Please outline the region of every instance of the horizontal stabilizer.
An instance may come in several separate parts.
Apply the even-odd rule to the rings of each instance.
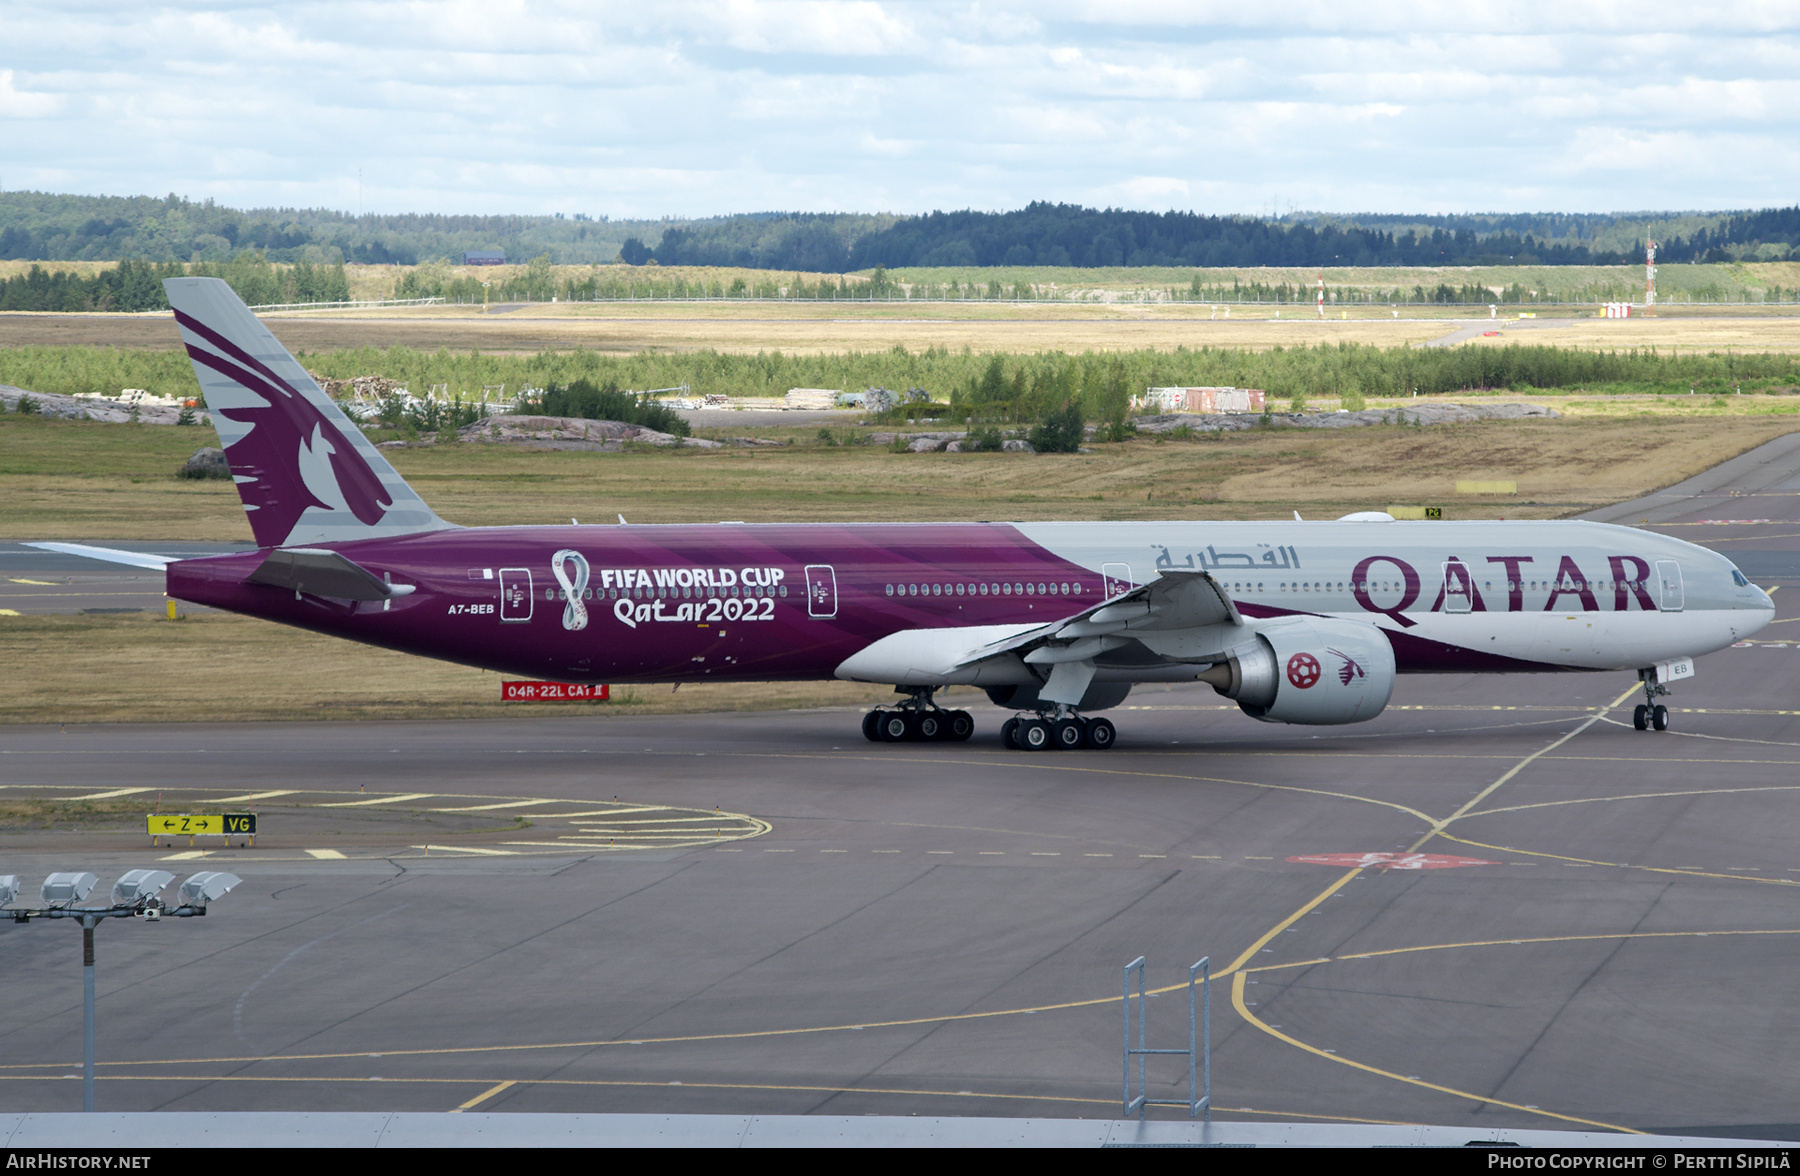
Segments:
[[[392,585],[338,552],[322,549],[291,548],[275,550],[249,577],[250,582],[329,598],[359,601],[384,600],[411,593],[414,589],[411,585]]]
[[[54,542],[30,542],[21,545],[33,548],[129,566],[156,570],[160,570],[179,558],[78,544]]]

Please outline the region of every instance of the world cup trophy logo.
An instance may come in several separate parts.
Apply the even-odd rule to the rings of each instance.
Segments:
[[[574,631],[584,629],[588,623],[588,613],[582,598],[589,582],[591,568],[583,555],[571,549],[561,549],[552,556],[551,569],[562,590],[562,594],[566,602],[562,620],[565,630]],[[565,565],[574,568],[572,577]]]

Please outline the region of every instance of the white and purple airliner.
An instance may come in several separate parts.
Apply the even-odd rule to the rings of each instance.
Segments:
[[[1397,522],[1378,512],[1335,521],[769,524],[460,527],[437,516],[234,294],[217,278],[172,278],[164,284],[259,548],[253,552],[175,561],[63,544],[43,545],[166,569],[169,596],[370,644],[513,674],[579,684],[833,679],[892,684],[906,699],[864,717],[870,740],[969,739],[972,717],[935,705],[938,688],[973,684],[1016,715],[1001,728],[1006,745],[1027,750],[1111,747],[1117,732],[1098,712],[1120,704],[1135,683],[1206,682],[1257,720],[1332,725],[1370,720],[1387,706],[1397,673],[1637,671],[1646,691],[1635,725],[1665,729],[1667,683],[1693,674],[1692,658],[1752,635],[1772,619],[1772,600],[1718,553],[1650,532],[1584,521]]]

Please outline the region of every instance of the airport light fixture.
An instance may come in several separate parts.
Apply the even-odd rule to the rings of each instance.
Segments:
[[[113,885],[109,906],[79,906],[97,884],[97,876],[87,872],[63,872],[48,874],[40,888],[40,907],[16,908],[10,906],[21,890],[18,875],[0,875],[0,915],[21,924],[37,919],[76,919],[83,931],[84,993],[84,1112],[94,1111],[95,1029],[95,964],[94,929],[106,918],[136,918],[149,922],[206,915],[208,904],[224,896],[241,881],[236,875],[206,870],[190,876],[179,886],[176,907],[158,897],[175,876],[165,871],[138,868],[122,875]]]

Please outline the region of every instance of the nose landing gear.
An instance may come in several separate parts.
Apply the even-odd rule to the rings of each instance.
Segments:
[[[1656,670],[1640,670],[1640,676],[1645,692],[1646,702],[1639,704],[1633,709],[1633,727],[1640,731],[1651,729],[1662,731],[1668,729],[1670,716],[1667,706],[1656,702],[1657,695],[1668,695],[1667,687],[1656,680]]]
[[[934,687],[898,687],[897,691],[911,696],[893,708],[880,708],[867,713],[862,720],[864,737],[871,742],[936,741],[960,742],[969,739],[974,730],[973,717],[966,711],[941,709],[933,701]]]

